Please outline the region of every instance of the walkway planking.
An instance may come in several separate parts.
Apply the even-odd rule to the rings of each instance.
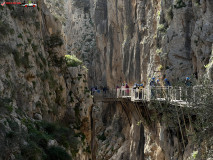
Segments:
[[[99,93],[95,92],[94,97],[94,101],[97,102],[113,102],[120,101],[123,99],[128,99],[132,101],[133,102],[150,102],[154,101],[163,102],[169,102],[169,103],[174,105],[191,107],[193,103],[197,102],[197,101],[201,95],[201,93],[197,91],[201,91],[201,89],[196,86],[197,87],[148,87],[141,89],[125,88],[123,87],[116,90],[111,90],[104,93],[103,92]],[[202,98],[202,102],[206,100]],[[200,99],[199,102],[201,102]],[[203,98],[203,93],[202,96]]]

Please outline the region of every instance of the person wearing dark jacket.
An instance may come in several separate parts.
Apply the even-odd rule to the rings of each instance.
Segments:
[[[189,77],[186,77],[185,84],[188,88],[189,87],[192,86],[192,82],[191,82]]]
[[[151,90],[151,98],[155,98],[155,92],[153,87],[157,86],[156,85],[155,78],[154,76],[150,82]]]
[[[156,85],[155,79],[154,76],[150,82],[150,86],[152,87],[155,87]]]
[[[187,99],[185,100],[189,100],[191,97],[193,91],[192,90],[192,86],[191,88],[192,84],[192,83],[189,77],[186,77],[185,84],[187,88],[186,90],[187,92],[186,91],[187,95]]]
[[[171,85],[168,79],[166,77],[164,80],[164,86],[168,87],[171,86]]]

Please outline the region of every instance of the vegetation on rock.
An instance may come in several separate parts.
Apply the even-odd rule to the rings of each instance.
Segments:
[[[65,57],[66,63],[68,67],[76,67],[83,64],[84,63],[80,60],[74,55],[65,55]]]

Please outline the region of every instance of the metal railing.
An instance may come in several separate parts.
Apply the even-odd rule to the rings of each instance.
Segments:
[[[97,98],[110,98],[114,99],[125,98],[130,98],[132,102],[133,101],[149,101],[153,100],[162,101],[167,101],[181,103],[185,104],[190,103],[201,103],[205,101],[206,101],[207,97],[209,97],[208,93],[204,92],[206,91],[202,86],[186,87],[164,87],[158,86],[154,87],[148,86],[148,87],[136,89],[130,88],[124,88],[124,87],[116,89],[110,90],[108,90],[105,92],[102,91],[98,93],[94,93],[94,97]],[[213,87],[208,88],[212,94],[213,96]]]
[[[195,92],[195,91],[199,90],[199,89],[192,87],[146,87],[144,88],[139,89],[125,88],[121,88],[117,89],[117,98],[127,98],[127,97],[131,98],[131,101],[149,101],[151,100],[166,101],[180,102],[183,101],[191,102],[198,96],[196,95],[201,93]],[[202,99],[204,98],[202,97],[201,97]]]
[[[98,99],[99,97],[99,99],[108,98],[116,98],[117,91],[115,90],[117,89],[111,89],[109,90],[103,91],[101,90],[95,91],[91,94],[95,97],[94,98]]]

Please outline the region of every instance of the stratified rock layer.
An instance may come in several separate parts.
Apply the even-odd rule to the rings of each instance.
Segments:
[[[76,54],[83,59],[85,58],[86,64],[91,70],[89,74],[90,81],[90,85],[107,85],[111,87],[118,85],[123,82],[148,82],[150,77],[156,76],[157,77],[167,76],[171,82],[183,81],[186,76],[193,77],[200,80],[206,72],[205,66],[211,62],[210,58],[212,53],[212,40],[213,20],[212,16],[213,8],[212,0],[198,1],[184,1],[180,3],[173,1],[156,1],[124,0],[107,0],[109,1],[100,0],[80,1],[77,3],[71,0],[67,2],[67,20],[69,25],[66,25],[66,34],[69,40],[67,42],[71,52]]]

